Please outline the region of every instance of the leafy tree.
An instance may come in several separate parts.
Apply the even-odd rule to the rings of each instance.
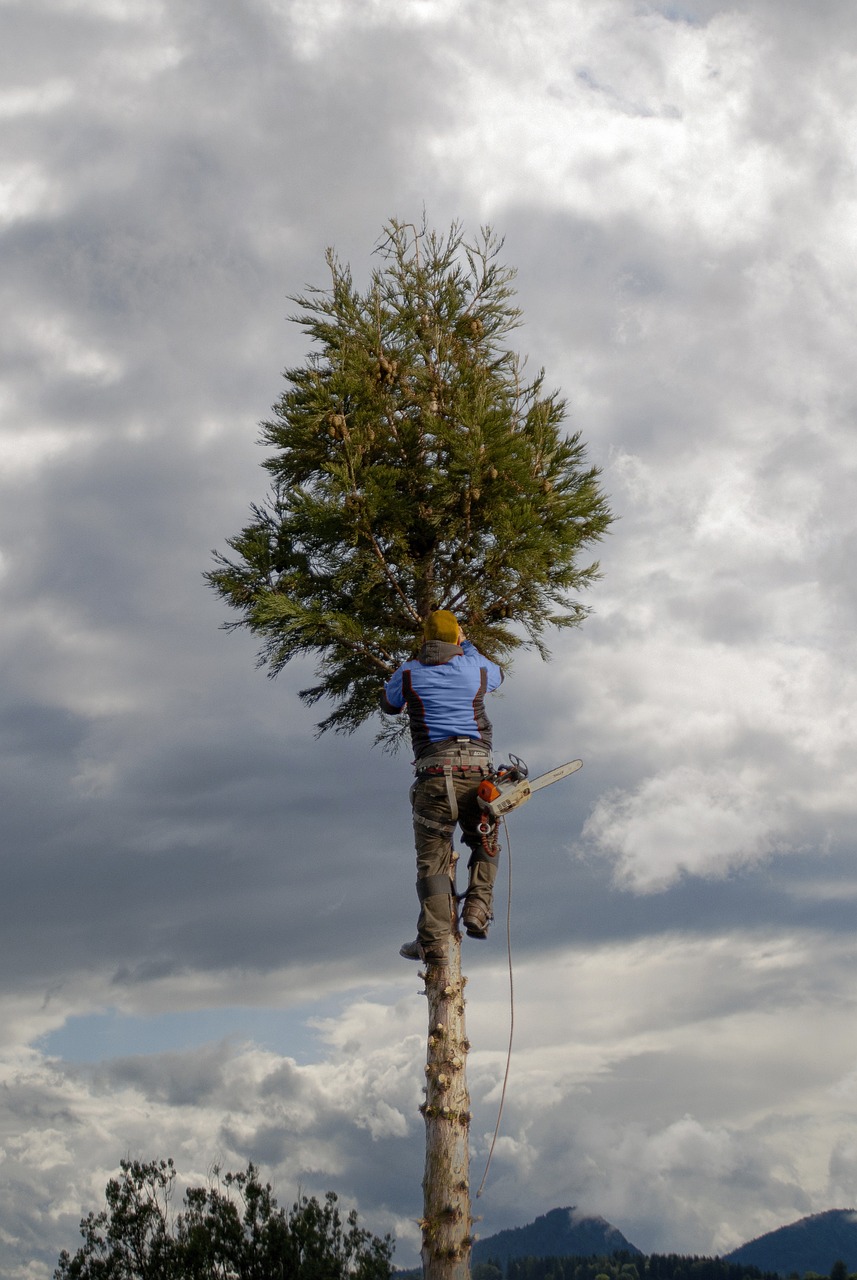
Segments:
[[[449,608],[460,616],[469,638],[498,661],[524,644],[547,656],[545,628],[579,624],[588,611],[575,596],[597,576],[597,563],[579,563],[579,554],[602,537],[612,520],[595,468],[587,465],[579,433],[564,434],[565,402],[545,389],[543,371],[527,381],[521,360],[505,343],[521,316],[512,300],[514,271],[499,263],[501,244],[487,227],[471,245],[457,223],[444,236],[392,220],[379,248],[380,263],[362,294],[332,249],[326,254],[331,286],[293,298],[302,311],[294,317],[314,344],[303,365],[285,370],[286,390],[261,428],[261,441],[275,451],[263,462],[273,481],[267,501],[252,508],[252,521],[228,544],[235,556],[216,555],[217,568],[206,575],[211,586],[243,616],[229,627],[246,627],[261,640],[259,662],[274,676],[298,654],[316,657],[318,682],[299,694],[310,705],[326,697],[335,705],[318,730],[352,731],[378,710],[378,682],[415,650],[424,617],[434,608]]]
[[[393,1243],[389,1236],[380,1239],[359,1226],[356,1211],[350,1211],[343,1226],[335,1193],[327,1193],[323,1205],[314,1197],[303,1197],[287,1212],[278,1206],[270,1185],[261,1183],[252,1163],[245,1172],[226,1174],[212,1185],[187,1190],[180,1213],[171,1208],[176,1171],[172,1161],[121,1161],[121,1176],[107,1182],[106,1208],[81,1220],[82,1245],[73,1256],[63,1250],[54,1274],[55,1280],[390,1280]]]
[[[122,1280],[139,1277],[143,1280],[164,1280],[176,1274],[175,1242],[172,1233],[171,1203],[176,1172],[172,1160],[144,1162],[136,1161],[121,1161],[121,1177],[109,1180],[106,1190],[107,1207],[97,1213],[91,1212],[79,1224],[84,1243],[73,1257],[63,1250],[55,1274],[55,1280]]]
[[[503,1280],[504,1275],[502,1266],[497,1259],[489,1259],[484,1262],[478,1263],[473,1266],[471,1272],[471,1276],[472,1280]]]

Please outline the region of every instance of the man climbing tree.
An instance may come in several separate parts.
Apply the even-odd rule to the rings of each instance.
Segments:
[[[448,609],[431,612],[424,625],[425,642],[416,658],[400,667],[383,689],[382,710],[393,715],[407,707],[415,759],[416,779],[411,791],[417,863],[417,891],[421,906],[416,940],[401,947],[400,954],[407,959],[443,964],[448,958],[448,938],[456,922],[452,837],[459,821],[470,853],[468,886],[462,917],[468,936],[485,939],[492,916],[493,883],[496,875],[498,842],[479,832],[480,825],[486,827],[478,801],[478,784],[490,774],[492,726],[485,711],[484,696],[502,683],[502,671],[467,641],[454,615]]]
[[[296,298],[299,322],[313,345],[303,365],[286,370],[287,388],[261,432],[273,489],[207,579],[241,616],[229,626],[245,626],[261,640],[260,660],[275,676],[294,657],[311,653],[317,660],[317,682],[299,693],[310,706],[326,698],[333,706],[317,729],[351,732],[379,712],[378,683],[385,682],[386,711],[408,707],[418,765],[414,812],[422,903],[418,937],[402,954],[428,959],[429,1036],[426,1069],[423,1255],[426,1280],[466,1280],[471,1240],[464,1002],[457,929],[452,928],[450,869],[454,806],[473,852],[473,784],[487,764],[490,735],[480,702],[471,722],[414,714],[422,680],[479,676],[478,698],[499,682],[500,668],[519,647],[533,647],[546,659],[545,630],[579,625],[588,611],[575,596],[597,577],[598,563],[579,563],[579,556],[603,536],[612,519],[595,467],[587,466],[580,434],[564,434],[565,401],[545,389],[543,372],[527,381],[521,360],[504,343],[521,316],[512,301],[514,272],[498,262],[501,245],[487,227],[469,244],[456,223],[443,235],[392,220],[378,247],[379,264],[363,294],[354,287],[350,270],[328,251],[329,286]],[[464,925],[472,936],[484,935],[490,916],[494,864],[477,853],[470,866]],[[394,748],[402,739],[405,722],[383,719],[377,738]]]

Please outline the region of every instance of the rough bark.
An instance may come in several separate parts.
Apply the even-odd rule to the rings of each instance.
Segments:
[[[469,1182],[469,1143],[470,1103],[466,1077],[466,1058],[469,1046],[466,1038],[463,989],[467,979],[461,976],[461,940],[458,931],[449,936],[447,963],[428,965],[425,976],[428,1005],[428,1031],[426,1073],[426,1100],[422,1107],[426,1125],[426,1159],[423,1185],[424,1197],[422,1261],[425,1280],[467,1280],[470,1274],[472,1223]]]

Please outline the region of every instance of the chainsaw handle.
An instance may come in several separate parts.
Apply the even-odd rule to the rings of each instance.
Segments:
[[[528,778],[528,767],[522,759],[516,755],[510,752],[509,755],[510,762],[516,771],[521,780]]]

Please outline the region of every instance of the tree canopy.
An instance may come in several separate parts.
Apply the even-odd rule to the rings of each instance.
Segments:
[[[328,698],[335,706],[318,728],[352,731],[378,710],[378,684],[416,649],[423,619],[435,607],[453,610],[479,649],[500,662],[521,646],[535,646],[546,658],[545,630],[579,624],[588,611],[577,596],[597,575],[598,563],[578,558],[605,534],[612,518],[596,467],[588,466],[580,432],[565,433],[566,401],[545,387],[544,371],[525,378],[524,362],[505,344],[522,317],[513,300],[514,271],[499,262],[502,244],[488,227],[470,244],[457,223],[445,235],[392,220],[386,228],[367,290],[360,292],[332,249],[326,254],[331,284],[292,298],[301,310],[293,317],[313,343],[303,364],[284,371],[287,388],[260,429],[272,488],[242,532],[227,541],[233,555],[218,554],[207,581],[242,617],[226,626],[246,627],[262,640],[259,661],[274,676],[294,657],[307,653],[317,659],[317,682],[299,694],[309,705]]]
[[[177,1213],[172,1206],[176,1170],[172,1160],[121,1161],[120,1176],[107,1182],[105,1209],[90,1213],[79,1224],[83,1242],[73,1256],[63,1250],[53,1280],[318,1280],[391,1280],[392,1238],[378,1238],[359,1226],[355,1210],[350,1211],[343,1226],[335,1193],[328,1192],[322,1205],[315,1197],[301,1197],[288,1212],[279,1207],[269,1184],[263,1184],[252,1162],[245,1172],[221,1174],[216,1168],[209,1186],[189,1188]]]

